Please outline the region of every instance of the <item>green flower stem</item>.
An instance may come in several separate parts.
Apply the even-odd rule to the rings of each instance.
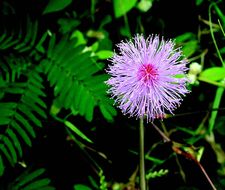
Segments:
[[[140,156],[139,154],[140,161],[139,165],[140,175],[140,190],[146,190],[146,186],[145,173],[145,162],[144,157],[145,159],[144,148],[144,119],[142,118],[140,118],[140,124],[139,133],[140,143],[139,141],[140,149]]]

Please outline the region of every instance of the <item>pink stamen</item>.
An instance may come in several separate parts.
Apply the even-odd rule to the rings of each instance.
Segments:
[[[138,73],[138,79],[144,81],[144,83],[146,83],[150,81],[155,80],[158,75],[158,72],[157,71],[152,64],[144,64],[139,68]]]

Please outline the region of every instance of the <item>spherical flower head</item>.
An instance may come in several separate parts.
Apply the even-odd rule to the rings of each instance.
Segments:
[[[186,87],[188,80],[185,76],[187,60],[185,60],[180,49],[174,49],[175,44],[171,40],[167,41],[151,34],[146,40],[143,35],[136,35],[132,40],[120,43],[116,46],[119,48],[119,53],[114,53],[113,57],[110,59],[111,63],[106,72],[111,75],[110,79],[105,82],[111,87],[108,92],[112,94],[112,97],[116,99],[116,103],[123,113],[140,118],[147,117],[147,122],[151,122],[156,118],[163,118],[167,112],[172,113],[181,104],[182,98],[185,94],[189,92]]]

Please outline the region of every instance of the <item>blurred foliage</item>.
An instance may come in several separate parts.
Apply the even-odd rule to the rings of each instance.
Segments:
[[[108,189],[117,190],[129,189],[134,190],[138,188],[138,138],[137,134],[138,122],[121,114],[114,105],[114,101],[107,95],[107,87],[105,83],[109,76],[105,72],[109,59],[116,48],[115,44],[122,40],[128,39],[136,33],[143,33],[147,36],[152,33],[156,33],[165,38],[173,38],[178,48],[180,47],[190,64],[187,75],[190,80],[189,88],[192,92],[184,100],[183,104],[174,115],[168,115],[164,121],[157,121],[156,124],[171,141],[165,143],[159,134],[155,132],[150,124],[146,126],[146,178],[150,189],[162,189],[164,185],[168,186],[174,189],[210,189],[210,185],[197,164],[201,162],[209,176],[218,190],[225,189],[225,162],[224,141],[225,135],[224,98],[225,78],[224,45],[225,35],[224,31],[225,23],[224,1],[214,1],[198,0],[188,1],[138,0],[99,0],[83,1],[67,0],[29,1],[1,0],[0,56],[0,187],[7,190],[56,189],[70,189],[79,190],[100,189],[104,190]],[[70,172],[60,170],[66,165]],[[52,155],[51,149],[55,149],[57,153]],[[31,166],[35,166],[36,170],[30,170]],[[49,168],[48,164],[54,165]]]

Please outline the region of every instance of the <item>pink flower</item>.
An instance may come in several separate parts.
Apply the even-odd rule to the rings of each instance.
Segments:
[[[135,116],[138,118],[147,117],[147,121],[151,122],[156,118],[163,118],[166,112],[172,113],[181,103],[182,99],[182,96],[189,92],[186,88],[186,84],[188,80],[185,75],[187,60],[183,59],[182,52],[178,49],[174,49],[174,44],[171,40],[167,41],[161,39],[157,36],[150,35],[146,40],[142,35],[136,35],[133,40],[122,42],[117,45],[119,49],[119,53],[114,53],[114,56],[110,59],[111,63],[107,72],[112,77],[105,83],[110,86],[109,93],[111,93],[113,98],[116,98],[116,102],[123,113],[131,116]]]

